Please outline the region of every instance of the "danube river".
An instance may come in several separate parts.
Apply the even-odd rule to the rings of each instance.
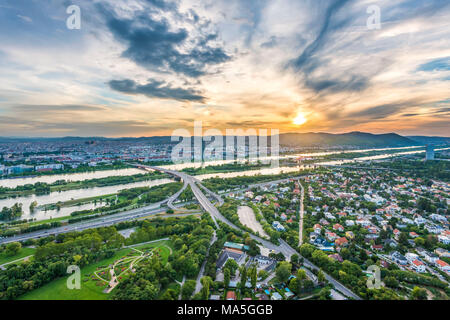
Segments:
[[[0,208],[6,207],[10,207],[16,203],[22,203],[24,212],[23,219],[35,218],[39,220],[70,215],[71,212],[88,209],[92,209],[98,206],[105,205],[97,202],[97,204],[89,203],[78,206],[62,207],[59,211],[53,210],[44,211],[37,209],[31,214],[29,208],[30,204],[34,201],[38,202],[38,206],[77,199],[113,194],[123,189],[128,189],[137,187],[162,185],[173,181],[169,179],[159,179],[157,180],[103,187],[81,189],[58,192],[54,192],[47,195],[32,195],[24,197],[11,198],[0,200]],[[123,169],[119,170],[110,170],[60,175],[51,175],[28,178],[8,179],[0,180],[0,186],[12,187],[29,183],[42,182],[50,183],[59,180],[66,180],[75,181],[112,176],[123,176],[141,173],[144,171],[137,169]],[[230,178],[240,176],[267,175],[274,175],[282,173],[297,172],[312,167],[308,165],[304,166],[296,166],[269,168],[265,168],[253,170],[222,173],[213,173],[196,176],[197,179],[202,180],[215,177],[222,178]],[[315,165],[338,165],[358,161],[376,160],[425,152],[425,150],[415,150],[409,151],[390,153],[365,157],[361,157],[336,161],[316,162]],[[199,167],[207,165],[215,165],[233,162],[228,160],[222,160],[203,163],[187,163],[180,165],[170,165],[162,167],[178,170],[185,168]],[[343,153],[343,152],[332,152],[301,154],[279,157],[318,156]],[[376,151],[404,149],[410,149],[411,147],[405,148],[397,148],[358,150],[352,151],[357,153]],[[436,151],[445,150],[450,148],[436,149]],[[344,153],[351,153],[348,150]]]
[[[16,203],[22,203],[24,213],[20,219],[27,219],[34,218],[38,220],[46,219],[70,215],[71,212],[82,210],[92,209],[96,207],[105,205],[105,203],[96,202],[98,204],[89,203],[78,206],[63,207],[58,210],[43,210],[35,209],[33,213],[30,213],[29,206],[34,201],[38,202],[38,206],[77,199],[81,199],[96,196],[108,195],[116,193],[121,190],[126,189],[148,186],[150,187],[169,183],[174,181],[168,179],[156,179],[158,180],[153,180],[103,187],[97,187],[56,192],[44,195],[33,195],[22,197],[4,199],[0,200],[0,208],[13,206]]]

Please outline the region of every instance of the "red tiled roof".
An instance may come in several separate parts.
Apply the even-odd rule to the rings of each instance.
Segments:
[[[228,291],[226,297],[227,300],[230,299],[236,300],[236,296],[234,291]]]

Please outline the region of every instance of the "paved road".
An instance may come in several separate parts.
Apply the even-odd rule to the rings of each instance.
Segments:
[[[51,229],[43,230],[38,231],[1,239],[0,240],[0,244],[8,243],[18,241],[24,241],[30,239],[34,239],[76,231],[81,231],[93,228],[104,227],[109,226],[123,222],[161,213],[166,211],[164,209],[158,208],[148,209],[142,208],[133,210],[123,213],[119,213],[114,215],[85,221]],[[166,217],[187,216],[185,215],[199,214],[198,213],[191,212],[193,213],[181,214],[173,214]]]
[[[0,244],[16,241],[21,241],[34,238],[38,238],[73,231],[79,231],[87,229],[108,226],[122,222],[139,218],[165,211],[158,208],[150,210],[146,207],[129,211],[124,213],[118,213],[111,217],[106,217],[73,224],[68,226],[55,228],[50,230],[36,232],[8,238],[0,239]],[[151,166],[136,165],[138,168],[149,169],[167,173],[180,178],[186,183],[190,185],[195,196],[203,209],[210,214],[217,228],[219,228],[217,221],[220,221],[237,230],[243,231],[220,214],[218,210],[200,190],[196,183],[201,184],[198,180],[184,173],[172,170]],[[250,237],[260,243],[267,248],[272,250],[281,252],[288,259],[294,254],[298,254],[298,252],[287,244],[284,240],[280,239],[280,245],[276,245],[251,233]],[[335,288],[349,297],[356,299],[360,299],[357,295],[327,274],[325,274],[326,279],[335,286]],[[312,269],[319,270],[316,266],[306,259],[304,259],[304,265]],[[173,195],[161,203],[171,200],[176,195]],[[273,181],[260,184],[259,185],[278,183]],[[288,181],[290,178],[278,180],[281,181]],[[215,196],[220,203],[219,196]],[[179,215],[170,215],[172,217]],[[208,190],[210,194],[214,194]]]
[[[299,215],[299,247],[302,245],[303,241],[303,232],[304,214],[304,188],[300,181],[298,180],[299,185],[301,189],[300,209]]]
[[[143,166],[140,165],[139,167],[147,168],[158,171],[167,173],[180,178],[184,181],[189,183],[194,194],[203,209],[210,214],[216,225],[218,227],[217,221],[220,221],[237,230],[243,231],[223,216],[222,216],[218,210],[200,190],[196,183],[198,180],[184,173],[159,167]],[[280,245],[276,245],[255,235],[250,234],[251,238],[257,241],[267,248],[273,250],[281,252],[288,259],[294,254],[300,255],[297,251],[287,244],[284,240],[280,239]],[[361,298],[355,294],[349,289],[333,278],[329,274],[324,273],[327,280],[334,285],[335,288],[347,296],[360,301]],[[304,265],[309,268],[314,270],[318,270],[320,269],[308,260],[304,258]],[[281,181],[289,181],[290,178],[278,180]],[[275,182],[267,182],[266,184],[277,183]]]
[[[185,182],[183,186],[180,190],[170,197],[169,198],[167,201],[167,205],[170,209],[175,210],[176,210],[176,208],[173,204],[173,203],[181,194],[187,187],[188,185],[189,184]]]

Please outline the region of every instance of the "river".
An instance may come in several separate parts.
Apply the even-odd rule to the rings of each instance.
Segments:
[[[61,208],[59,211],[53,210],[44,211],[38,210],[31,214],[29,208],[30,204],[35,200],[40,205],[48,204],[95,196],[106,195],[116,193],[120,190],[145,186],[155,186],[171,182],[173,180],[167,179],[157,179],[159,180],[148,181],[105,187],[99,187],[56,192],[46,195],[32,195],[25,197],[11,198],[0,200],[0,208],[6,207],[10,207],[15,203],[22,203],[24,212],[23,219],[35,218],[39,220],[70,215],[71,212],[80,210],[91,209],[104,204],[96,203],[98,204],[91,203],[78,206],[66,207]],[[111,176],[116,176],[131,175],[143,172],[138,169],[123,169],[119,170],[111,170],[72,174],[43,176],[38,177],[0,180],[0,185],[12,187],[26,183],[34,183],[40,181],[50,183],[59,180],[69,180],[74,181]],[[202,180],[215,177],[224,178],[230,178],[240,176],[269,175],[274,175],[282,173],[295,172],[310,168],[310,165],[303,166],[297,166],[270,168],[265,168],[253,170],[222,173],[214,173],[195,176],[197,179]],[[337,165],[359,161],[375,160],[388,158],[396,156],[424,153],[426,150],[409,151],[355,158],[335,161],[319,162],[315,164],[326,165]],[[162,167],[178,170],[185,168],[198,167],[204,166],[206,163],[187,163],[178,165],[168,165]],[[215,161],[207,162],[206,165],[215,165],[233,162],[228,160]],[[392,150],[392,148],[386,148],[384,149],[378,149],[358,150],[353,152],[369,152],[379,150]],[[312,156],[320,154],[298,154],[293,156]],[[435,149],[437,151],[450,149],[450,148]],[[408,149],[413,147],[407,147],[405,148],[393,148],[394,149]],[[337,154],[343,152],[332,152],[327,154]],[[323,152],[319,155],[325,155]]]
[[[106,170],[101,170],[97,171],[66,174],[44,175],[39,176],[25,177],[5,179],[0,179],[0,186],[4,187],[13,188],[21,185],[32,184],[39,182],[51,183],[55,182],[59,180],[74,181],[81,181],[85,180],[103,178],[113,176],[126,176],[140,174],[143,172],[136,168],[126,168],[128,169]]]
[[[105,203],[89,203],[77,206],[63,207],[58,211],[56,210],[40,210],[36,208],[34,212],[30,214],[29,206],[34,201],[38,202],[38,206],[77,199],[113,194],[121,190],[126,189],[148,186],[150,187],[174,182],[170,179],[158,179],[156,180],[152,180],[111,186],[80,189],[57,192],[53,192],[45,195],[33,195],[22,197],[4,199],[0,200],[0,208],[13,206],[16,203],[22,203],[24,213],[20,219],[25,219],[36,218],[36,220],[40,220],[59,217],[66,216],[75,211],[91,209],[96,207],[105,205]]]

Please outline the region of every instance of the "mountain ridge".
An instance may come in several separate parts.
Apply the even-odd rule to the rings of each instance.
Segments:
[[[311,132],[305,133],[283,133],[279,135],[279,139],[281,147],[357,147],[361,148],[368,147],[394,147],[415,146],[429,144],[450,144],[450,138],[446,137],[432,136],[404,136],[394,133],[373,134],[368,132],[352,131],[353,132],[341,133]],[[170,136],[129,137],[110,138],[106,137],[89,137],[68,136],[64,137],[0,137],[0,143],[22,142],[33,141],[71,141],[75,142],[86,141],[148,141],[148,143],[161,144],[175,144],[179,142],[172,142]]]

